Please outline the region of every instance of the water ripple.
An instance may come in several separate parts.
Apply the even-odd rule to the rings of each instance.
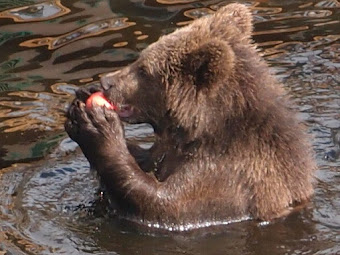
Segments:
[[[64,112],[74,96],[74,90],[89,83],[96,84],[101,74],[117,69],[130,63],[138,57],[139,51],[165,34],[202,16],[211,14],[231,1],[209,0],[202,1],[186,0],[138,0],[128,1],[106,0],[85,0],[63,1],[64,7],[59,1],[5,0],[0,2],[1,14],[0,46],[4,49],[0,55],[0,190],[0,253],[20,254],[24,252],[30,254],[175,254],[274,254],[339,254],[339,195],[340,79],[340,35],[339,16],[340,4],[338,0],[298,1],[276,1],[272,0],[240,1],[251,8],[255,19],[254,40],[258,45],[259,50],[284,84],[289,94],[296,103],[296,108],[311,134],[319,168],[316,174],[315,197],[306,209],[287,218],[268,224],[256,224],[252,221],[224,226],[222,235],[205,235],[201,237],[160,235],[141,230],[145,235],[137,234],[136,226],[107,214],[107,210],[100,214],[95,214],[97,204],[92,200],[101,201],[105,196],[105,192],[97,199],[95,192],[99,184],[90,171],[86,159],[78,154],[78,146],[68,138],[63,130]],[[126,126],[126,137],[139,143],[146,148],[153,144],[152,128],[147,125]],[[18,162],[32,162],[22,165]]]
[[[10,100],[2,99],[0,102],[0,106],[4,108],[4,110],[0,111],[0,118],[3,119],[0,123],[0,128],[4,133],[8,133],[22,131],[26,131],[31,129],[46,130],[44,131],[59,130],[62,128],[64,120],[64,113],[71,97],[74,95],[74,91],[77,87],[66,84],[59,83],[52,86],[54,93],[38,93],[25,91],[13,92],[9,93],[9,96],[18,98],[15,100]]]
[[[70,9],[66,7],[61,4],[60,0],[52,0],[36,4],[15,8],[0,12],[0,18],[10,18],[17,22],[29,22],[44,21],[54,19],[58,17],[63,16],[69,13]]]
[[[73,42],[84,38],[91,37],[99,35],[108,31],[115,31],[123,29],[132,26],[136,24],[135,22],[127,22],[128,18],[112,18],[114,19],[109,19],[95,22],[82,27],[66,34],[55,37],[47,37],[34,39],[26,41],[21,43],[20,46],[30,47],[30,48],[34,47],[38,47],[42,46],[47,45],[49,50],[53,50],[64,46]]]

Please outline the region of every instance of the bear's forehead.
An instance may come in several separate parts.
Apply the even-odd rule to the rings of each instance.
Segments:
[[[201,46],[214,39],[220,40],[226,42],[234,51],[234,49],[250,43],[251,28],[251,14],[245,7],[236,4],[224,7],[215,14],[206,16],[195,20],[190,24],[184,27],[180,28],[169,34],[163,36],[157,41],[141,52],[140,56],[141,62],[150,69],[151,72],[155,70],[165,70],[179,63],[183,57],[189,53],[195,51]]]
[[[147,63],[152,63],[165,61],[165,59],[173,58],[174,59],[179,59],[185,54],[189,52],[198,48],[202,44],[206,41],[211,38],[207,24],[201,20],[200,24],[193,23],[187,26],[180,28],[176,30],[170,34],[160,37],[159,40],[149,45],[146,49],[142,51],[140,57],[146,60]]]

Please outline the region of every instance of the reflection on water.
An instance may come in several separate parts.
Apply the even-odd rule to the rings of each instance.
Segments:
[[[193,21],[192,20],[211,14],[215,12],[211,9],[207,8],[195,8],[197,9],[192,9],[185,11],[184,11],[183,15],[191,19],[193,19],[188,21],[180,22],[179,23],[178,21],[177,26],[182,26],[187,25]]]
[[[36,39],[31,40],[22,42],[19,46],[33,47],[37,47],[45,45],[48,45],[48,49],[51,50],[56,49],[63,46],[71,43],[77,40],[83,39],[83,38],[95,36],[111,30],[115,31],[120,30],[136,24],[133,22],[127,22],[128,18],[116,18],[112,19],[100,21],[87,25],[69,33],[56,37],[48,37]]]
[[[163,4],[175,4],[190,3],[195,2],[198,0],[157,0],[158,3]]]
[[[315,4],[317,5],[314,6],[318,7],[329,8],[339,8],[340,6],[340,2],[337,0],[324,0],[326,1],[321,1]]]
[[[12,18],[16,22],[26,22],[41,21],[53,19],[61,16],[65,15],[71,11],[62,5],[59,0],[51,0],[53,1],[48,1],[37,4],[30,5],[12,9],[6,11],[0,12],[0,18]]]
[[[66,108],[66,103],[68,103],[70,98],[75,93],[69,94],[58,92],[64,90],[63,86],[71,87],[67,84],[55,84],[51,86],[53,93],[44,92],[40,93],[25,91],[12,92],[7,95],[13,98],[19,98],[15,102],[13,99],[9,100],[2,100],[0,104],[4,109],[6,113],[5,115],[0,115],[7,118],[0,123],[0,128],[4,133],[8,133],[32,129],[36,129],[48,131],[57,129],[61,126],[64,115],[64,111]],[[73,92],[77,87],[73,86]],[[64,102],[64,106],[60,105]]]
[[[98,183],[87,162],[63,131],[64,113],[74,94],[75,89],[89,83],[98,83],[98,79],[102,74],[127,65],[137,58],[140,51],[159,37],[202,16],[210,14],[231,1],[155,0],[118,1],[94,0],[55,1],[3,0],[0,4],[0,45],[2,49],[0,56],[0,190],[0,254],[69,254],[255,254],[340,254],[339,238],[340,178],[340,2],[336,0],[310,0],[278,1],[274,0],[242,1],[252,9],[255,24],[254,39],[263,55],[285,85],[291,96],[297,103],[300,118],[305,121],[313,137],[313,142],[319,167],[317,174],[316,193],[312,203],[303,211],[268,225],[259,225],[254,222],[242,222],[193,233],[172,234],[143,229],[114,217],[105,200],[105,193],[97,192]],[[152,142],[152,130],[146,125],[126,126],[127,138],[135,140],[147,148]]]

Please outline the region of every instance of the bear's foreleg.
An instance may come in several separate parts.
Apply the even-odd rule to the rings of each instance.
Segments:
[[[150,201],[155,201],[157,195],[155,191],[157,188],[158,182],[155,177],[144,172],[139,165],[137,161],[139,157],[141,163],[148,160],[148,154],[140,148],[126,143],[122,124],[117,113],[104,107],[94,106],[88,109],[81,100],[75,99],[72,103],[67,114],[67,120],[65,124],[65,128],[71,139],[78,143],[81,149],[93,168],[95,168],[110,194],[118,203],[122,207],[123,211],[134,215],[142,213],[144,205],[150,205]],[[130,150],[136,154],[136,159],[130,152]]]

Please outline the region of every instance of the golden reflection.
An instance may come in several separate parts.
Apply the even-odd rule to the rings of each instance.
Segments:
[[[5,116],[12,111],[9,109],[0,109],[0,117]]]
[[[8,167],[2,168],[0,172],[0,182],[2,182],[6,180],[2,179],[4,175],[12,172],[16,169],[18,169],[23,170],[28,169],[29,166],[31,166],[31,164],[25,163],[14,163]],[[0,190],[0,194],[3,195],[1,192],[5,191],[4,189],[2,190]],[[2,241],[1,236],[0,237],[0,241]],[[4,216],[5,215],[0,215],[0,216]],[[1,230],[0,233],[1,234],[2,234]],[[12,208],[12,203],[11,206]],[[2,255],[1,252],[0,254]],[[7,192],[6,194],[8,194]],[[3,202],[2,200],[1,202]],[[6,255],[6,253],[4,254]]]
[[[60,3],[60,0],[52,0],[50,1],[46,1],[41,3],[20,7],[11,9],[0,12],[0,18],[10,18],[17,22],[27,22],[44,21],[49,20],[65,15],[71,11]]]
[[[279,56],[280,55],[286,54],[288,52],[293,48],[299,46],[297,45],[302,46],[303,44],[302,42],[294,41],[290,41],[292,42],[287,42],[278,44],[273,47],[269,48],[264,50],[263,55],[267,57],[268,60],[269,56],[271,58],[275,58]]]
[[[81,83],[85,83],[93,81],[93,78],[82,78],[84,79],[80,79],[79,82]]]
[[[11,240],[15,240],[15,241],[20,248],[20,252],[22,252],[22,251],[27,254],[40,254],[45,250],[44,247],[38,244],[34,244],[34,243],[19,232],[17,233],[12,230],[9,229],[11,228],[7,228],[5,233],[6,237],[5,238],[6,241]],[[6,250],[3,254],[5,255],[9,254]],[[0,254],[2,255],[2,253],[0,250]]]
[[[185,26],[191,23],[192,23],[193,20],[188,20],[190,21],[177,22],[176,25],[179,26]]]
[[[32,129],[36,129],[40,130],[41,129],[39,123],[39,121],[35,120],[36,121],[28,120],[24,123],[20,122],[20,120],[16,121],[15,119],[10,119],[5,121],[0,126],[1,127],[9,127],[2,132],[7,133],[11,133],[19,131],[24,131]]]
[[[127,41],[122,41],[124,42],[120,42],[113,44],[113,47],[119,48],[117,47],[123,47],[129,44],[128,43]]]
[[[174,4],[186,4],[198,1],[199,0],[156,0],[158,3],[163,4],[169,5]]]
[[[340,39],[340,35],[329,35],[325,36],[316,36],[313,38],[315,42],[311,45],[311,47],[312,49],[316,47],[321,45],[333,43]]]
[[[301,31],[308,30],[309,27],[307,26],[298,26],[300,27],[295,27],[279,29],[274,29],[270,30],[262,31],[253,32],[253,35],[260,35],[277,34],[289,32],[296,32]]]
[[[283,41],[266,41],[268,42],[257,43],[257,46],[262,47],[269,46],[278,45],[283,43]]]
[[[70,98],[74,96],[74,92],[78,87],[71,84],[61,83],[57,83],[51,86],[53,93],[45,92],[38,93],[34,92],[22,91],[12,92],[8,94],[11,98],[20,97],[16,100],[1,100],[0,105],[2,109],[0,112],[0,118],[5,119],[0,122],[0,127],[3,133],[21,132],[34,129],[44,131],[59,130],[63,128],[63,124],[65,120],[65,112],[70,101]]]
[[[142,36],[138,36],[137,39],[138,40],[143,40],[149,37],[148,35],[140,35]]]
[[[306,3],[299,6],[298,8],[302,9],[303,8],[309,7],[313,5],[313,2],[308,2],[310,3]]]
[[[184,26],[189,24],[194,20],[207,15],[212,14],[216,11],[214,11],[208,8],[194,8],[196,9],[191,9],[184,12],[183,15],[187,17],[192,19],[192,20],[180,22],[176,23],[177,26]]]
[[[134,31],[134,34],[137,35],[142,35],[142,32],[140,31]]]
[[[53,93],[59,95],[58,98],[61,95],[64,95],[63,99],[67,99],[74,96],[75,92],[78,88],[76,85],[65,83],[56,83],[52,85],[51,84],[51,89]]]
[[[336,21],[331,21],[327,22],[314,24],[315,27],[318,27],[332,24],[336,24],[340,23],[340,22],[338,19],[337,21],[335,20]]]
[[[98,21],[84,26],[71,32],[55,37],[50,37],[38,38],[26,41],[21,43],[20,46],[30,47],[30,48],[43,46],[47,45],[49,50],[53,50],[64,46],[73,42],[84,38],[96,36],[108,31],[115,31],[123,29],[132,26],[136,24],[135,22],[127,22],[128,18],[115,18]]]

